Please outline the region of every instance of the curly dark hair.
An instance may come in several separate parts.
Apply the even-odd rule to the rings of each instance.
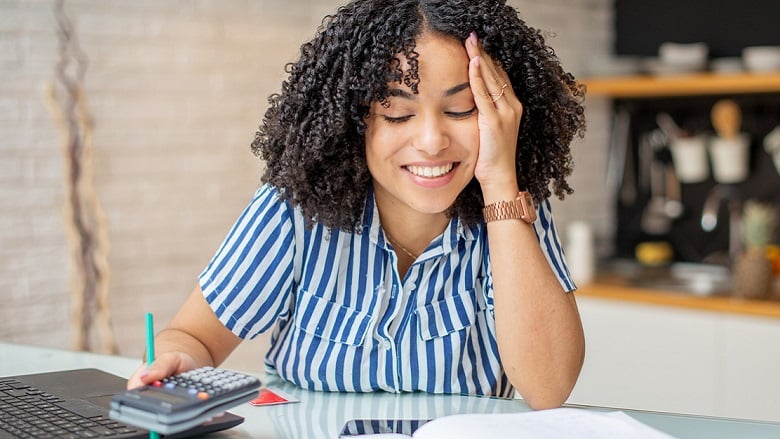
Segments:
[[[524,106],[518,142],[516,166],[519,185],[532,193],[537,201],[551,196],[550,185],[559,199],[573,192],[566,180],[572,170],[570,144],[576,134],[582,137],[585,125],[583,105],[584,87],[562,68],[553,50],[545,44],[543,35],[520,20],[517,11],[502,0],[354,0],[323,19],[315,38],[302,45],[299,60],[286,66],[288,76],[279,93],[269,96],[269,107],[252,144],[252,151],[268,163],[262,180],[278,189],[282,198],[301,209],[309,224],[317,221],[331,228],[358,231],[371,181],[365,158],[365,120],[372,100],[387,104],[389,82],[403,82],[415,91],[418,81],[415,41],[424,31],[445,35],[464,41],[472,31],[476,32],[486,51],[509,75],[514,91]],[[449,212],[469,224],[481,223],[484,203],[478,181],[474,178],[460,194]],[[399,53],[410,61],[406,71],[401,71]]]

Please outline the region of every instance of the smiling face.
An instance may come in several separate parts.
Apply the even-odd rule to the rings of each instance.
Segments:
[[[478,154],[479,138],[476,107],[469,84],[468,71],[468,57],[462,43],[456,39],[426,33],[417,38],[415,50],[418,54],[419,85],[417,95],[407,86],[396,83],[390,84],[389,107],[384,107],[378,102],[373,102],[366,123],[366,159],[372,178],[377,204],[384,215],[391,211],[394,215],[431,214],[443,214],[452,205],[463,188],[472,180]]]

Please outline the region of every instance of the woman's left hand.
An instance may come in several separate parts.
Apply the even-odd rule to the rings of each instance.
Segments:
[[[478,123],[480,134],[479,154],[475,169],[475,176],[480,183],[484,192],[493,187],[497,188],[517,185],[516,167],[515,162],[518,135],[523,106],[515,94],[507,73],[483,50],[478,41],[476,34],[472,33],[466,41],[465,46],[469,59],[469,81],[479,114]]]

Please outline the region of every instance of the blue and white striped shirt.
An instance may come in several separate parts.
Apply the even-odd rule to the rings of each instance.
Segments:
[[[242,338],[250,338],[272,328],[271,347],[264,360],[268,371],[309,390],[361,392],[380,390],[511,396],[513,389],[501,367],[495,335],[493,289],[485,224],[467,226],[454,217],[441,235],[432,241],[401,279],[397,267],[397,255],[382,230],[373,195],[367,200],[361,233],[343,232],[316,224],[307,230],[299,210],[280,200],[275,189],[266,185],[259,189],[226,238],[218,252],[200,276],[200,284],[208,303],[225,326]],[[541,247],[565,291],[574,290],[553,222],[548,200],[538,207],[538,219],[534,225]]]

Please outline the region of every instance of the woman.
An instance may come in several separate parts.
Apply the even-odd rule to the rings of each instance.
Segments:
[[[515,387],[533,409],[561,406],[574,386],[583,361],[584,341],[575,299],[550,212],[550,185],[560,197],[572,191],[564,179],[571,171],[570,141],[584,129],[581,87],[563,69],[538,32],[526,26],[504,1],[355,0],[325,19],[315,38],[302,46],[299,60],[287,66],[289,74],[280,93],[269,98],[270,105],[252,147],[267,163],[263,186],[238,220],[183,307],[157,339],[157,360],[150,369],[140,368],[127,385],[131,387],[199,366],[220,364],[242,340],[273,328],[266,369],[304,388],[329,391],[419,391],[510,396]]]

